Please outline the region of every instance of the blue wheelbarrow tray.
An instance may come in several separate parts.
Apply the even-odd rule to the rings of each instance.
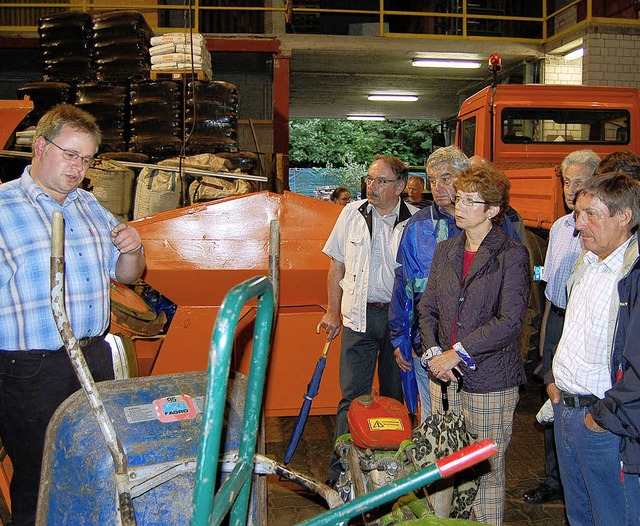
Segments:
[[[189,524],[206,386],[206,372],[189,373],[102,382],[96,385],[126,454],[137,525],[179,526]],[[36,524],[40,526],[89,525],[117,525],[121,521],[118,513],[113,461],[84,392],[80,390],[65,401],[54,415],[47,430]],[[237,373],[229,382],[223,439],[224,455],[232,455],[239,446],[247,380]],[[266,491],[253,489],[248,524],[258,525],[266,514]],[[264,484],[254,484],[252,488],[264,488]]]

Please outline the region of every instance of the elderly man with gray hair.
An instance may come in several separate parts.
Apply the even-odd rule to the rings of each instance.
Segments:
[[[590,178],[576,193],[574,202],[576,226],[585,249],[579,257],[567,284],[568,300],[562,334],[552,364],[553,381],[546,388],[553,405],[555,436],[561,479],[565,490],[566,511],[569,525],[637,525],[640,514],[640,490],[637,474],[640,457],[637,446],[637,434],[632,434],[633,454],[621,456],[620,425],[614,422],[629,417],[625,413],[637,406],[639,391],[626,384],[628,368],[618,344],[620,336],[624,339],[630,316],[631,307],[637,304],[640,279],[640,263],[636,230],[640,220],[640,183],[629,176],[617,172]],[[612,390],[621,394],[612,396]]]
[[[361,395],[371,394],[377,361],[380,394],[403,401],[400,373],[394,362],[387,320],[389,304],[393,287],[396,252],[406,223],[418,209],[400,199],[408,179],[408,167],[399,159],[390,155],[380,155],[374,159],[365,178],[367,189],[367,198],[345,205],[322,251],[331,259],[327,282],[328,294],[328,308],[320,323],[327,333],[327,340],[334,339],[342,331],[340,363],[340,384],[342,397],[337,409],[335,439],[348,432],[347,412],[351,402]],[[340,460],[335,452],[331,458],[327,483],[332,486],[338,481],[341,469]]]

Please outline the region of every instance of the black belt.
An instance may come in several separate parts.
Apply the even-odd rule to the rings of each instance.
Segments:
[[[553,304],[551,304],[551,311],[558,315],[558,316],[563,317],[565,316],[565,309],[560,308],[556,306]]]
[[[594,395],[576,395],[568,393],[561,391],[561,398],[564,406],[574,408],[584,408],[589,407],[597,402],[600,399]]]
[[[389,303],[377,302],[368,302],[367,305],[368,307],[382,309],[388,309],[389,307]]]

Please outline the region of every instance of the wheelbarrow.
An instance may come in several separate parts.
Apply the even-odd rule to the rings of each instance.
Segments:
[[[47,432],[36,524],[62,525],[67,524],[179,525],[189,523],[193,514],[194,491],[200,500],[227,478],[232,482],[238,478],[232,471],[246,458],[250,459],[249,473],[253,474],[254,455],[274,307],[271,282],[265,277],[254,278],[232,289],[223,301],[212,339],[210,371],[94,383],[76,339],[71,330],[64,306],[64,228],[61,214],[54,213],[52,224],[52,306],[55,319],[82,388],[63,403],[52,419]],[[245,303],[258,297],[254,335],[253,362],[248,378],[230,373],[231,348],[241,310]],[[264,524],[266,505],[264,491],[250,493],[251,480],[243,497],[245,503],[243,524]],[[214,459],[215,473],[210,477],[211,463],[198,459],[198,452]],[[268,470],[273,469],[268,459],[264,459]]]

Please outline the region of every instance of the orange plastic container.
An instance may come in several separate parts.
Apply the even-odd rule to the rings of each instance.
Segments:
[[[361,448],[366,448],[382,450],[397,450],[402,442],[411,438],[411,425],[408,413],[404,405],[394,399],[382,396],[362,395],[352,402],[347,413],[347,419],[350,432],[355,445]]]

